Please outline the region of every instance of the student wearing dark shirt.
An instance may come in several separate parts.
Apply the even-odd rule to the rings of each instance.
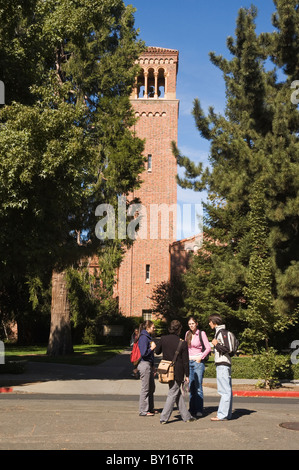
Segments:
[[[183,421],[188,422],[194,421],[194,420],[187,408],[182,394],[181,387],[186,376],[186,382],[189,382],[189,364],[188,347],[186,341],[180,340],[180,335],[182,327],[181,323],[177,320],[173,320],[170,325],[169,330],[169,335],[162,336],[160,342],[156,348],[154,353],[159,354],[163,353],[163,359],[166,360],[172,361],[180,341],[182,341],[182,344],[174,366],[174,381],[170,382],[167,398],[162,412],[160,416],[160,423],[165,424],[168,422],[176,402]]]
[[[155,332],[155,327],[152,321],[148,320],[141,326],[141,330],[139,335],[138,344],[140,351],[141,359],[137,367],[140,375],[141,383],[141,387],[139,403],[139,416],[154,416],[154,397],[155,385],[154,376],[155,372],[154,363],[154,350],[156,346],[151,336]]]

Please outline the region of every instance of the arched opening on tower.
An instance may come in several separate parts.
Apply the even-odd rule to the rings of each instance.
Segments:
[[[137,94],[138,98],[143,98],[145,94],[145,77],[144,72],[142,69],[138,77],[137,78]]]
[[[148,72],[148,98],[154,98],[155,96],[155,91],[156,93],[155,86],[155,82],[154,69],[149,69]]]
[[[158,98],[164,98],[165,96],[165,73],[164,69],[160,68],[158,72]]]
[[[151,99],[166,98],[167,91],[166,88],[166,73],[164,68],[159,68],[158,70],[154,70],[154,68],[150,68],[147,70],[141,70],[136,82],[135,86],[137,91],[135,93],[136,98],[143,99]]]

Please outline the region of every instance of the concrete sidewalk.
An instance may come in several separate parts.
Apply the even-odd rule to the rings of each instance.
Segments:
[[[140,381],[131,376],[132,370],[132,366],[129,359],[130,349],[126,349],[120,354],[101,364],[96,366],[76,366],[61,364],[28,362],[25,371],[21,374],[0,374],[0,392],[56,394],[77,395],[109,395],[138,396],[140,392]],[[204,381],[204,392],[205,396],[218,396],[216,385],[216,379],[206,378]],[[299,380],[292,384],[284,384],[289,386],[292,385],[292,391],[288,390],[278,393],[272,392],[271,396],[289,396],[299,397]],[[156,387],[155,396],[167,396],[167,386],[156,381]],[[263,395],[264,393],[260,391],[250,391],[242,390],[242,392],[234,392],[234,395],[243,396],[254,396]],[[256,383],[256,379],[233,379],[233,386],[239,384],[252,385]],[[266,392],[266,396],[269,396],[269,392]],[[160,358],[156,358],[157,362]]]

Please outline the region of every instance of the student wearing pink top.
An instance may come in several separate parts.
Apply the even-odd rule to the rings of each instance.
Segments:
[[[205,332],[198,329],[198,321],[193,317],[189,317],[188,320],[189,331],[184,335],[188,345],[189,359],[189,383],[190,393],[189,410],[192,416],[199,417],[203,415],[203,389],[202,385],[205,368],[205,359],[211,351],[211,347]]]

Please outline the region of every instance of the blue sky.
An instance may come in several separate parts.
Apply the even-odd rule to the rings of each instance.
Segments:
[[[147,45],[175,49],[179,50],[179,64],[177,88],[177,97],[180,101],[178,129],[178,146],[182,153],[196,162],[202,161],[205,165],[208,161],[209,143],[200,137],[191,114],[193,99],[198,97],[205,112],[209,106],[213,106],[216,112],[223,112],[225,105],[225,89],[221,71],[210,62],[209,52],[213,51],[218,54],[228,57],[229,53],[226,46],[226,40],[228,36],[234,36],[238,12],[241,7],[248,7],[252,4],[258,8],[257,27],[257,33],[274,30],[271,20],[272,15],[275,11],[273,0],[184,0],[131,0],[124,3],[133,5],[136,9],[135,18],[135,27],[140,30],[139,36]],[[206,193],[196,193],[190,190],[184,190],[178,187],[178,202],[182,208],[190,204],[198,208],[206,197]],[[200,232],[193,208],[191,219],[178,220],[177,235],[178,240]],[[182,209],[182,214],[187,212]]]

